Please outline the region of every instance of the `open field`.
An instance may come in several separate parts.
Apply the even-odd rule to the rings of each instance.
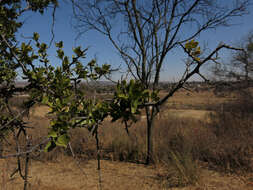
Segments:
[[[228,93],[224,96],[216,96],[212,90],[208,91],[194,92],[190,92],[185,90],[181,90],[174,95],[176,96],[171,97],[168,101],[168,106],[172,108],[179,109],[183,109],[181,108],[188,109],[193,109],[197,110],[200,109],[211,110],[215,108],[220,106],[221,104],[235,100],[237,94],[233,93]],[[161,95],[162,97],[164,93],[162,91]]]
[[[169,100],[168,104],[163,108],[156,122],[154,137],[154,163],[150,166],[143,165],[145,154],[145,144],[146,138],[145,119],[141,120],[130,128],[130,136],[127,135],[120,122],[112,123],[106,121],[103,125],[100,130],[102,165],[101,171],[102,189],[147,189],[202,190],[249,190],[253,189],[253,174],[249,168],[253,166],[253,159],[252,151],[244,149],[246,143],[249,147],[253,144],[251,138],[240,127],[245,125],[241,119],[231,121],[229,127],[234,130],[229,133],[217,132],[215,125],[220,123],[219,117],[213,118],[217,111],[223,109],[222,103],[233,102],[235,99],[234,94],[227,97],[218,97],[210,92],[189,93],[185,91],[181,91]],[[90,135],[86,129],[76,129],[71,131],[71,143],[77,158],[72,157],[68,149],[66,150],[59,148],[49,153],[44,153],[33,159],[30,165],[29,176],[30,189],[43,190],[68,190],[91,189],[99,189],[98,177],[98,173],[96,169],[96,151],[94,138]],[[30,133],[35,140],[47,135],[49,120],[47,117],[48,108],[45,106],[35,106],[30,113],[30,118],[26,121],[36,129],[30,129]],[[17,173],[10,179],[11,174],[15,169],[15,160],[10,159],[6,160],[0,160],[0,190],[11,190],[22,189],[23,182]],[[197,172],[197,176],[198,180],[192,184],[188,184],[182,185],[186,182],[180,176],[168,156],[171,150],[179,151],[179,158],[186,161],[186,166],[183,162],[177,166],[183,167],[186,174],[188,175],[192,172]],[[224,121],[235,119],[232,117]],[[243,137],[233,136],[239,134]],[[243,169],[233,170],[238,167]],[[194,166],[191,168],[186,168],[189,166]],[[245,142],[242,142],[242,137]]]
[[[98,189],[98,177],[96,167],[96,161],[92,160],[77,165],[73,159],[69,157],[64,157],[53,162],[46,162],[33,161],[31,166],[30,175],[30,189],[39,190],[75,190],[88,189],[93,190]],[[162,168],[152,166],[136,165],[138,164],[110,161],[104,161],[103,159],[101,173],[103,190],[115,190],[120,189],[124,190],[133,189],[153,190],[162,189],[167,189],[165,183],[159,178],[162,174]],[[229,174],[223,174],[213,171],[205,169],[201,169],[201,180],[195,185],[182,188],[168,188],[172,190],[217,190],[215,189],[224,190],[251,190],[253,187],[253,176],[240,176]],[[7,175],[2,173],[1,184],[5,179],[5,188],[11,190],[22,189],[22,180],[17,175],[10,179],[9,180]],[[1,172],[12,172],[14,164],[13,161],[5,161],[0,163]],[[3,183],[0,187],[4,190]],[[3,174],[6,177],[4,180]]]

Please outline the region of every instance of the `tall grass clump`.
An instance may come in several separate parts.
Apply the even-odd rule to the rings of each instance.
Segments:
[[[199,169],[197,165],[197,161],[193,155],[193,141],[191,137],[191,132],[189,129],[193,128],[198,122],[193,120],[185,119],[180,120],[180,119],[173,117],[169,116],[160,120],[156,121],[157,125],[155,136],[155,150],[154,155],[156,164],[162,164],[165,169],[163,176],[164,182],[167,187],[181,187],[197,183],[199,176]]]
[[[101,135],[102,146],[104,154],[103,154],[106,159],[122,161],[134,162],[139,163],[143,163],[145,159],[145,135],[142,134],[146,134],[145,129],[143,126],[143,122],[141,121],[130,128],[129,129],[129,133],[127,133],[123,126],[120,122],[112,123],[111,124],[108,120],[103,126],[101,130]]]
[[[221,108],[214,113],[210,115],[210,123],[206,126],[211,129],[210,133],[214,138],[215,142],[210,143],[211,145],[204,154],[205,158],[209,163],[211,165],[217,168],[222,169],[225,171],[253,171],[253,165],[252,161],[253,155],[253,137],[252,139],[253,131],[253,98],[251,93],[248,91],[246,92],[240,93],[237,100],[221,105]]]

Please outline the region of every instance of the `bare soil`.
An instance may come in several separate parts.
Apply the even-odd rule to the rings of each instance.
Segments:
[[[205,169],[201,169],[201,176],[200,180],[196,185],[179,188],[169,188],[164,181],[159,178],[163,172],[161,168],[152,166],[147,166],[139,164],[128,163],[108,161],[102,160],[101,179],[101,185],[103,190],[127,190],[132,189],[155,190],[159,189],[186,190],[253,190],[253,176],[240,176],[224,174]],[[72,158],[68,157],[64,157],[53,162],[45,162],[33,161],[30,168],[29,189],[36,190],[80,190],[85,189],[94,190],[99,189],[99,178],[95,160],[91,160],[80,164]],[[9,178],[10,173],[15,169],[15,162],[12,160],[1,160],[0,163],[0,186],[2,190],[13,190],[22,189],[23,182],[17,173],[11,178]]]

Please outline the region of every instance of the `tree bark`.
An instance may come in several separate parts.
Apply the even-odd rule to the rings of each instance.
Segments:
[[[3,154],[3,143],[1,139],[0,140],[0,156],[1,158],[3,156],[2,152]]]
[[[146,142],[147,146],[147,148],[146,163],[144,164],[149,165],[153,160],[153,136],[154,120],[154,115],[153,108],[154,110],[153,106],[150,110],[150,107],[146,107],[147,124],[147,144]]]

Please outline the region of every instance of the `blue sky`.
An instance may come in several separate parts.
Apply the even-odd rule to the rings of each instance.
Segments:
[[[77,40],[76,39],[77,35],[72,27],[71,27],[72,11],[71,5],[61,0],[60,6],[56,12],[56,19],[54,29],[55,37],[54,41],[58,41],[62,40],[64,43],[64,49],[67,54],[71,56],[72,54],[72,48],[80,45],[85,48],[89,47],[87,54],[87,62],[93,58],[96,57],[99,64],[107,63],[112,65],[113,67],[117,67],[120,65],[124,66],[124,64],[108,40],[98,33],[93,31],[87,33]],[[252,19],[253,21],[253,7],[250,7],[250,14],[233,20],[234,26],[226,28],[221,28],[203,33],[197,39],[201,45],[208,42],[208,48],[213,49],[221,42],[232,45],[237,42],[249,32],[253,30]],[[28,13],[24,15],[23,20],[25,20],[25,24],[18,34],[18,39],[25,40],[22,36],[28,37],[32,35],[35,31],[39,33],[42,41],[48,43],[50,42],[52,36],[51,32],[52,16],[52,9],[48,9],[42,17],[40,14]],[[184,64],[182,60],[186,57],[181,51],[175,50],[168,55],[161,77],[161,81],[175,80],[179,79],[184,70]],[[55,64],[60,63],[56,57],[54,45],[53,44],[49,51],[51,62]],[[222,52],[224,62],[229,60],[230,51]],[[118,79],[121,73],[116,73],[113,78]]]

